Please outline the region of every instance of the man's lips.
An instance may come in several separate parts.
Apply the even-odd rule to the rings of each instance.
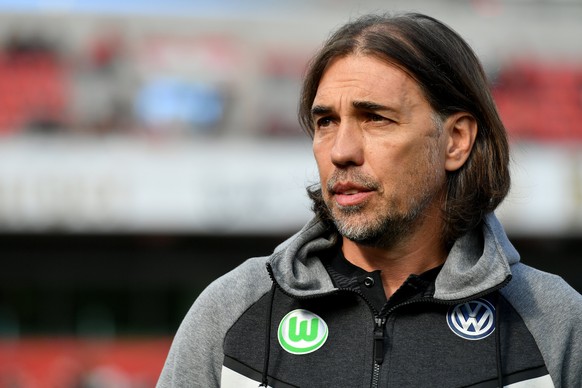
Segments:
[[[373,193],[373,189],[363,186],[351,183],[337,183],[331,188],[331,193],[338,205],[346,207],[351,206],[359,205],[366,201]]]

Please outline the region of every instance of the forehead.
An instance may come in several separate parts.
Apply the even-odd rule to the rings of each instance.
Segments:
[[[361,55],[352,55],[333,59],[324,72],[319,83],[313,105],[330,102],[340,97],[356,100],[363,99],[386,103],[399,104],[418,102],[428,103],[417,82],[406,72],[397,66],[373,56]]]

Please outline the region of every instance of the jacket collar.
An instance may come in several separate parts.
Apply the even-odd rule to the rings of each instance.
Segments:
[[[511,276],[510,266],[519,261],[519,255],[508,239],[501,225],[493,213],[489,213],[480,227],[473,230],[457,240],[453,246],[435,282],[435,298],[447,301],[460,300],[484,293],[506,282]],[[328,274],[319,257],[324,250],[332,248],[337,243],[337,234],[329,231],[322,223],[313,218],[303,229],[276,248],[269,261],[269,266],[273,279],[285,293],[298,297],[306,297],[332,292],[336,290]]]
[[[511,275],[510,266],[518,262],[520,258],[518,253],[508,239],[503,227],[493,213],[489,213],[485,218],[481,228],[476,228],[457,240],[451,250],[439,275],[436,280],[434,297],[443,300],[455,300],[468,298],[499,286],[509,279]]]

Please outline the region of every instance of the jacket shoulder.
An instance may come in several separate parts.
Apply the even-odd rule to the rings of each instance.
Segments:
[[[511,266],[512,279],[509,283],[501,292],[517,311],[532,334],[541,352],[549,372],[556,386],[582,386],[582,367],[579,358],[582,353],[582,295],[572,288],[559,276],[541,271],[520,263]]]
[[[223,341],[226,333],[238,318],[254,303],[270,290],[271,282],[266,267],[267,257],[250,259],[213,282],[201,293],[192,306],[182,322],[175,336],[159,380],[156,387],[180,387],[187,386],[202,387],[219,386],[221,370],[223,359]]]

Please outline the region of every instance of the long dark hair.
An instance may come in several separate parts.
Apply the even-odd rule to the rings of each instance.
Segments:
[[[312,60],[304,79],[300,100],[299,119],[304,130],[312,137],[314,132],[311,110],[320,80],[329,63],[334,59],[358,53],[374,56],[398,67],[409,74],[418,83],[430,105],[441,119],[458,112],[467,112],[476,119],[478,131],[473,149],[466,163],[458,170],[447,173],[447,191],[443,212],[444,222],[443,239],[448,245],[481,222],[485,214],[494,210],[506,196],[510,186],[509,163],[509,150],[506,132],[493,101],[483,67],[473,51],[460,35],[438,20],[422,14],[409,13],[400,15],[368,15],[348,23],[332,34]],[[313,210],[320,219],[332,225],[328,210],[323,200],[320,187],[316,185],[308,188],[308,193],[313,202]]]

